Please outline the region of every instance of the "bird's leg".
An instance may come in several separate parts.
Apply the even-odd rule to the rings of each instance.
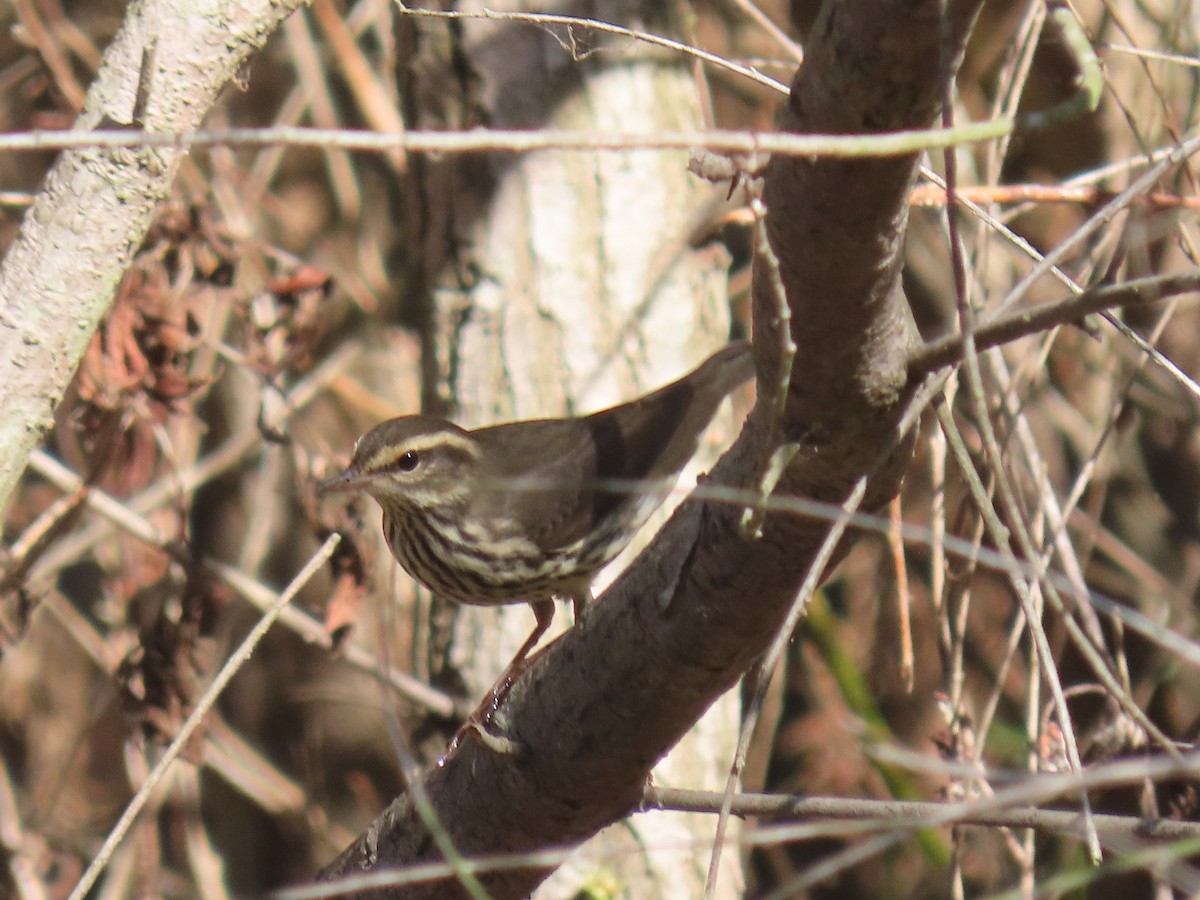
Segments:
[[[537,620],[534,628],[489,692],[486,698],[468,717],[466,721],[451,740],[447,755],[453,754],[467,732],[474,731],[486,745],[497,752],[511,755],[518,751],[517,745],[509,739],[492,734],[487,728],[519,677],[528,667],[538,654],[531,658],[530,653],[552,623],[555,612],[554,600],[546,599],[530,603]]]
[[[494,685],[485,699],[470,715],[451,741],[448,754],[456,750],[465,734],[470,731],[475,732],[484,744],[498,753],[514,755],[520,751],[519,745],[509,738],[493,733],[488,727],[519,677],[554,641],[537,652],[529,655],[552,623],[555,612],[554,602],[551,598],[530,603],[536,618],[535,627]],[[584,610],[593,598],[590,587],[586,586],[569,594],[577,624]]]
[[[536,618],[536,624],[528,637],[496,682],[480,709],[484,711],[484,720],[488,721],[500,707],[518,678],[528,667],[536,656],[530,657],[530,653],[553,622],[555,608],[553,599],[538,600],[530,604]]]
[[[577,624],[580,620],[586,607],[592,602],[593,596],[590,587],[584,587],[583,589],[572,593],[571,597],[575,623]]]
[[[490,708],[484,715],[488,720],[498,709],[518,678],[534,661],[538,657],[557,641],[557,637],[536,653],[529,655],[552,622],[555,613],[554,600],[540,600],[530,604],[535,614],[537,621],[534,629],[489,693],[490,703],[484,704]],[[569,594],[573,605],[574,623],[578,624],[585,608],[594,599],[589,586]]]

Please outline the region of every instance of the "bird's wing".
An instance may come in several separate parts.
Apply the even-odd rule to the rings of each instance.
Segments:
[[[514,530],[532,540],[540,549],[548,551],[568,547],[589,533],[593,525],[597,495],[597,447],[588,430],[580,427],[580,420],[566,419],[512,423],[479,430],[473,433],[482,446],[487,469],[472,504],[472,512],[496,521],[496,517],[511,520]]]
[[[568,547],[592,530],[622,518],[638,526],[662,501],[665,489],[695,452],[700,438],[725,395],[754,373],[749,346],[740,342],[727,345],[687,376],[635,401],[579,418],[505,424],[472,432],[484,447],[483,457],[492,476],[502,487],[495,491],[481,490],[476,501],[479,511],[498,512],[511,518],[524,534],[545,550]]]

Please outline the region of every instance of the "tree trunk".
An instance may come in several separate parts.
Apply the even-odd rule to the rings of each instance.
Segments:
[[[436,405],[448,404],[464,426],[592,411],[633,397],[679,376],[729,339],[730,322],[726,291],[727,255],[722,247],[692,249],[687,238],[714,189],[688,174],[685,152],[618,155],[543,151],[516,159],[502,157],[441,165],[423,185],[426,209],[453,210],[447,223],[437,214],[411,231],[434,236],[424,257],[438,264],[422,274],[431,290],[427,349],[439,360]],[[536,125],[604,134],[698,129],[703,123],[696,82],[690,65],[630,41],[575,32],[576,40],[604,45],[587,63],[574,62],[556,37],[537,27],[469,20],[463,23],[461,57],[472,64],[479,109],[467,114],[500,129]],[[568,896],[590,882],[614,879],[636,896],[695,897],[702,891],[707,858],[686,845],[711,841],[712,821],[706,817],[657,812],[605,833],[577,853],[546,889],[548,896]],[[533,626],[532,611],[521,605],[499,608],[459,608],[450,661],[463,675],[473,697],[483,697]],[[733,752],[738,714],[737,696],[723,697],[654,773],[659,784],[714,788],[722,786]],[[727,414],[680,483],[690,485],[735,433]],[[602,20],[642,27],[636,4],[606,3],[596,13]],[[722,865],[722,896],[738,896],[741,881],[736,851]],[[422,23],[418,44],[446,49],[432,33],[448,26],[437,21]],[[645,541],[641,539],[596,582],[596,593]],[[552,636],[568,624],[571,613],[560,607]],[[677,497],[646,528],[660,526]],[[455,238],[444,247],[431,245],[450,232]],[[469,181],[486,186],[468,199]],[[670,34],[678,31],[657,22],[651,29]],[[444,103],[444,97],[424,90],[419,95]]]
[[[640,808],[648,773],[763,652],[785,623],[812,568],[828,573],[827,543],[844,547],[826,520],[775,507],[766,513],[759,534],[742,528],[742,508],[698,495],[684,505],[578,626],[547,650],[519,679],[496,716],[496,726],[522,749],[515,757],[469,739],[421,780],[421,788],[450,841],[463,855],[513,854],[578,843]],[[907,380],[907,355],[915,339],[899,276],[908,198],[920,155],[898,157],[841,159],[774,157],[765,171],[766,232],[774,256],[758,255],[752,292],[759,398],[738,439],[712,471],[705,487],[733,491],[753,505],[770,462],[789,450],[773,494],[876,510],[898,493],[915,435],[899,428],[917,386]],[[793,82],[784,128],[821,133],[866,133],[928,126],[932,122],[976,11],[976,2],[881,4],[864,0],[824,4],[803,66]],[[390,869],[441,857],[411,790],[393,803],[323,874],[325,878]],[[539,859],[479,876],[493,897],[523,897],[535,889],[555,866]],[[465,894],[454,882],[384,890],[388,896],[445,897]],[[503,315],[519,300],[494,289],[488,311]],[[475,312],[463,304],[456,321],[462,330]],[[783,352],[785,337],[796,345],[795,366]],[[629,155],[601,165],[636,165]],[[554,330],[539,328],[540,341],[555,337]],[[500,326],[497,340],[507,341],[510,329]],[[534,198],[541,208],[555,198]]]

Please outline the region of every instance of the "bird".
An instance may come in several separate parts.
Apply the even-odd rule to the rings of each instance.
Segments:
[[[531,605],[537,623],[499,680],[505,693],[554,618],[554,598],[573,600],[577,620],[592,597],[591,583],[597,572],[620,553],[669,492],[725,397],[755,373],[750,343],[730,342],[682,378],[634,400],[583,416],[516,421],[468,430],[444,418],[419,414],[390,419],[371,429],[355,443],[348,468],[318,485],[318,494],[363,490],[380,505],[384,534],[391,553],[411,577],[441,597],[469,605],[490,606],[524,602]]]

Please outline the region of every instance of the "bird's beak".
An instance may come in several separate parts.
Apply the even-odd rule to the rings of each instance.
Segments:
[[[320,482],[317,486],[316,491],[318,496],[361,489],[368,480],[356,467],[352,466],[339,474]]]

